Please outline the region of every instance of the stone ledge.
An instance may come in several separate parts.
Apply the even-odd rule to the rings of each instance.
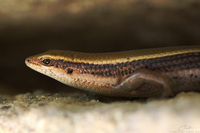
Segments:
[[[200,97],[200,93],[182,93],[171,99],[143,101],[125,101],[104,103],[86,96],[67,96],[59,94],[47,94],[38,92],[34,94],[29,93],[16,96],[15,99],[1,99],[0,112],[0,132],[13,133],[25,132],[38,133],[53,133],[57,132],[84,133],[102,133],[106,132],[113,133],[120,133],[122,132],[127,133],[138,132],[138,133],[151,131],[152,132],[167,132],[165,133],[179,131],[181,127],[183,131],[200,131],[199,119],[200,115],[200,108],[199,103]],[[189,126],[190,128],[186,130],[185,126]]]

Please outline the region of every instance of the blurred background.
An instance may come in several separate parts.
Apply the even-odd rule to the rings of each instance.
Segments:
[[[156,47],[187,45],[200,45],[200,1],[196,0],[174,0],[172,1],[166,0],[84,0],[6,0],[1,0],[0,3],[0,94],[13,95],[21,93],[31,92],[38,89],[53,92],[74,91],[75,89],[62,84],[54,80],[36,72],[28,68],[24,63],[26,57],[53,49],[72,50],[86,52],[107,52],[129,50]]]

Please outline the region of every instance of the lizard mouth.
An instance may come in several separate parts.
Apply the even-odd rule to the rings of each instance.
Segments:
[[[33,69],[36,67],[42,66],[41,65],[38,60],[37,58],[29,57],[25,59],[25,64],[29,67]]]

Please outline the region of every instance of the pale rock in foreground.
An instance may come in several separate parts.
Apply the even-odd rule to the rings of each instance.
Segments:
[[[113,133],[130,133],[134,132],[138,133],[149,132],[151,129],[151,132],[174,133],[182,131],[187,132],[200,132],[200,104],[199,106],[200,97],[200,93],[182,93],[175,97],[170,99],[161,100],[137,101],[125,101],[106,103],[99,102],[98,100],[91,99],[87,97],[74,97],[64,96],[60,94],[56,94],[52,95],[48,94],[39,94],[41,93],[34,94],[26,93],[28,94],[18,95],[15,100],[7,99],[1,99],[0,122],[0,132],[13,133],[23,132],[24,133],[28,132],[35,133],[53,133],[57,132],[84,133],[102,133],[106,132]]]

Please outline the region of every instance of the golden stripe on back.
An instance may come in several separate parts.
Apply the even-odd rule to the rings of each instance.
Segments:
[[[70,51],[58,50],[51,50],[36,56],[40,56],[44,57],[47,56],[56,59],[60,59],[67,60],[67,61],[80,63],[82,62],[86,63],[99,64],[108,64],[112,63],[113,64],[117,63],[124,62],[141,59],[145,59],[161,57],[179,54],[194,52],[200,52],[200,46],[198,45],[194,46],[186,46],[170,47],[158,48],[150,49],[146,49],[127,51],[120,52],[100,53],[86,53]]]

